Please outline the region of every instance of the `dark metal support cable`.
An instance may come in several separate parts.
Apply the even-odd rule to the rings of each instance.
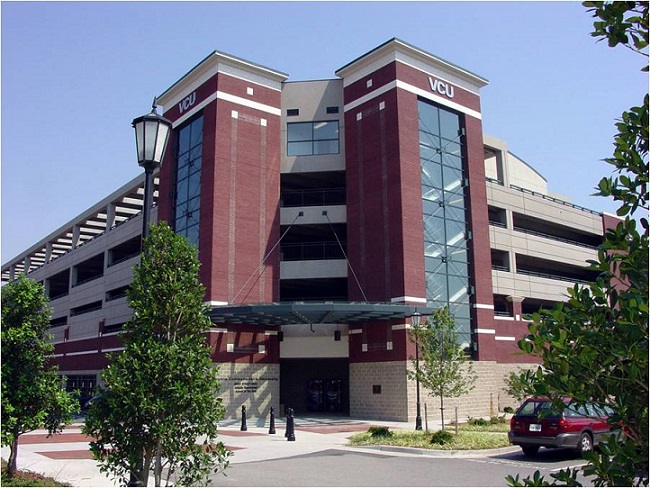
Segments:
[[[368,302],[367,298],[363,289],[351,264],[336,232],[334,229],[333,225],[328,216],[327,211],[323,211],[323,214],[326,218],[329,224],[331,229],[335,236],[338,244],[345,258],[347,264],[363,297],[365,302]]]
[[[263,258],[257,269],[253,271],[253,272],[239,291],[234,297],[232,301],[234,304],[239,295],[246,287],[255,274],[258,273],[258,279],[263,273],[259,273],[260,268],[261,269],[265,262],[281,242],[283,238],[288,232],[292,226],[298,218],[303,216],[303,212],[299,212],[289,226],[272,248]]]

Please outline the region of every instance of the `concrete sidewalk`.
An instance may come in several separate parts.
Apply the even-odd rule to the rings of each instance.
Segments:
[[[370,426],[377,425],[386,426],[396,430],[414,430],[412,423],[362,420],[345,417],[328,418],[322,417],[296,417],[295,422],[295,441],[288,441],[285,437],[285,418],[275,419],[276,434],[269,434],[268,419],[247,419],[247,431],[241,431],[241,421],[236,419],[226,420],[220,424],[218,440],[222,441],[234,454],[230,457],[231,464],[243,463],[297,456],[346,446],[348,437],[357,432],[366,431]],[[36,472],[74,486],[95,487],[120,486],[105,475],[100,472],[97,463],[93,460],[89,450],[88,439],[81,432],[83,421],[79,421],[65,429],[63,433],[47,438],[47,431],[36,431],[20,436],[18,459],[18,469]],[[2,451],[2,458],[8,459],[10,449],[6,446]],[[428,425],[431,430],[440,426]],[[152,478],[148,486],[154,486]]]

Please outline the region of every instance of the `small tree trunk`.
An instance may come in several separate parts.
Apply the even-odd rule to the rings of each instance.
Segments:
[[[10,453],[8,461],[7,470],[7,476],[12,477],[17,469],[18,440],[18,436],[15,436],[13,441],[10,444]]]
[[[159,439],[157,442],[155,461],[154,469],[155,487],[161,487],[162,463],[161,457],[162,449],[161,442]]]
[[[148,486],[149,476],[153,455],[153,453],[148,451],[145,453],[144,464],[142,468],[142,472],[143,486]]]
[[[441,394],[440,398],[441,408],[440,407],[441,413],[441,422],[443,432],[445,430],[444,413],[444,398]]]

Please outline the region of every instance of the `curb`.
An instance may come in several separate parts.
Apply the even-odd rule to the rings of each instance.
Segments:
[[[376,450],[382,452],[391,452],[415,455],[419,455],[433,457],[457,457],[480,456],[487,456],[492,455],[505,454],[519,451],[518,446],[512,446],[494,449],[474,450],[440,450],[413,448],[393,446],[376,445],[378,446],[344,446],[350,448],[359,449]]]

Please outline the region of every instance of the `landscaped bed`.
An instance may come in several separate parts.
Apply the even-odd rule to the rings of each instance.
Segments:
[[[473,422],[471,418],[469,423],[458,426],[458,435],[456,435],[456,427],[452,425],[446,427],[444,432],[436,431],[406,431],[400,430],[392,431],[385,427],[371,427],[368,431],[354,435],[349,438],[349,445],[356,446],[362,446],[377,445],[437,450],[480,450],[501,448],[510,446],[507,434],[509,426],[506,422],[501,421]]]
[[[17,487],[50,487],[71,486],[70,484],[62,483],[56,481],[52,478],[28,471],[17,470],[11,478],[7,477],[6,469],[7,463],[3,458],[2,463],[2,467],[1,486],[6,487],[14,486]]]

